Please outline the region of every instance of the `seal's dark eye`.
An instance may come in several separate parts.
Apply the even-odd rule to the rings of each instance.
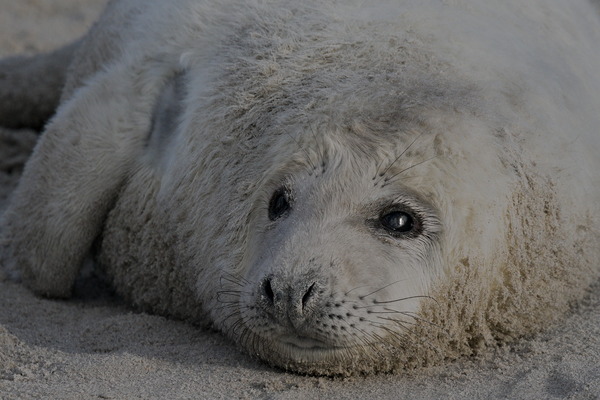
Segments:
[[[380,217],[380,221],[383,227],[387,230],[393,233],[406,233],[410,232],[414,229],[415,225],[415,221],[413,216],[406,212],[400,211],[394,211],[383,215]]]
[[[268,212],[270,221],[273,221],[281,217],[291,208],[289,194],[288,190],[285,188],[280,188],[275,191],[270,200],[269,204],[269,208]]]

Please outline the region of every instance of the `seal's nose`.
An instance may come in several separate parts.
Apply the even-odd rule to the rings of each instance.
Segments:
[[[281,324],[285,326],[290,324],[295,328],[299,328],[313,312],[315,305],[318,301],[317,282],[309,279],[298,279],[291,282],[272,276],[264,278],[260,285],[260,290],[262,301],[260,302],[264,311],[271,315]]]

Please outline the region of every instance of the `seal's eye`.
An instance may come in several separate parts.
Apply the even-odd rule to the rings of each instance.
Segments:
[[[410,232],[414,229],[415,225],[415,221],[414,217],[410,214],[406,212],[402,211],[394,211],[383,215],[380,217],[380,221],[383,227],[387,230],[393,233],[406,233]]]
[[[287,189],[282,187],[276,190],[272,196],[269,203],[269,208],[268,212],[270,221],[273,221],[279,218],[285,214],[291,207],[290,203],[289,192]]]

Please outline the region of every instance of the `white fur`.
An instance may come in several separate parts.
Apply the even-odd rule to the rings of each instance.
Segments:
[[[586,1],[436,1],[326,2],[250,1],[112,1],[98,24],[81,43],[72,62],[59,109],[40,140],[2,222],[5,268],[21,271],[25,282],[40,294],[68,297],[79,267],[96,237],[100,236],[100,260],[119,292],[144,309],[214,324],[252,353],[286,369],[326,374],[385,371],[472,353],[483,347],[535,332],[560,316],[598,275],[600,212],[600,51],[599,13]],[[384,208],[395,201],[423,216],[424,235],[393,239],[376,224]],[[281,185],[291,188],[294,203],[289,216],[272,222],[267,218],[270,198]],[[268,310],[268,290],[273,291],[273,309]]]

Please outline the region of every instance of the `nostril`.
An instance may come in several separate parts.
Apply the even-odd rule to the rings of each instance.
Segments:
[[[271,304],[274,304],[274,293],[271,284],[271,280],[270,278],[266,278],[263,282],[263,293],[264,295]]]
[[[313,295],[315,283],[313,283],[308,289],[302,298],[302,309],[304,309],[306,305],[306,304]]]

